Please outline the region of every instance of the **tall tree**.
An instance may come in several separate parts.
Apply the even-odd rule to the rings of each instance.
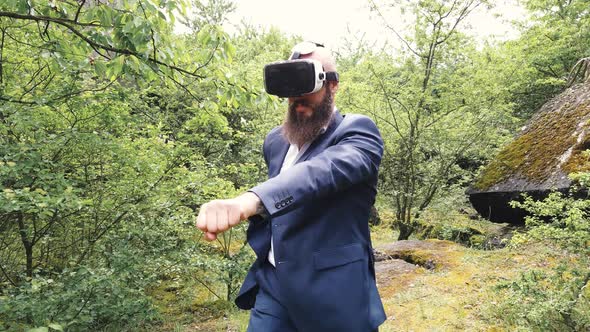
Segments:
[[[487,5],[487,1],[471,0],[458,1],[433,0],[420,2],[406,1],[395,2],[405,11],[412,13],[415,21],[412,35],[405,37],[389,23],[381,8],[392,4],[370,1],[371,7],[383,20],[385,27],[403,43],[403,52],[399,57],[383,56],[375,58],[375,63],[367,62],[365,68],[373,85],[364,87],[369,90],[361,94],[364,100],[367,94],[379,97],[368,102],[360,100],[352,103],[374,116],[383,133],[386,147],[381,172],[382,184],[395,207],[397,223],[400,231],[399,239],[407,239],[413,232],[420,214],[435,200],[456,184],[463,185],[468,176],[467,168],[478,167],[469,164],[469,160],[477,161],[478,151],[485,147],[488,135],[495,135],[489,131],[490,124],[498,121],[498,112],[506,111],[499,91],[486,88],[485,77],[481,76],[476,57],[477,52],[472,41],[459,31],[460,26],[475,9]],[[478,92],[475,86],[483,90]]]

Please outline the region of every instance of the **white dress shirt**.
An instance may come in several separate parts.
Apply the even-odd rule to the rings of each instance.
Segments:
[[[303,154],[311,144],[311,142],[305,143],[300,150],[296,144],[291,144],[287,152],[281,168],[281,172],[287,169],[293,165]],[[273,238],[271,234],[271,245],[268,257],[269,262],[275,267],[274,251]]]

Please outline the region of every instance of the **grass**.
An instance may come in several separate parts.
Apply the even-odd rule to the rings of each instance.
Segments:
[[[494,251],[485,251],[467,248],[454,244],[445,255],[448,260],[442,267],[433,271],[427,270],[418,271],[415,275],[402,275],[393,284],[408,284],[407,279],[411,279],[408,287],[402,288],[394,286],[380,289],[388,318],[380,331],[514,331],[517,327],[503,320],[493,307],[503,300],[494,286],[499,282],[515,279],[523,272],[533,268],[554,266],[556,259],[546,246],[530,246],[519,252],[507,248]]]

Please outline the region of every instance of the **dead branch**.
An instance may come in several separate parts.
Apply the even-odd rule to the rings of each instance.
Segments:
[[[576,80],[580,78],[582,82],[590,82],[590,56],[579,60],[573,67],[571,71],[566,84],[566,88],[571,87]]]

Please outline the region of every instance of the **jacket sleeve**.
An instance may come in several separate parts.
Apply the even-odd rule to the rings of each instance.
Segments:
[[[351,121],[343,121],[335,134],[336,143],[310,159],[296,164],[272,178],[249,190],[258,196],[271,217],[281,215],[315,199],[336,193],[349,187],[376,177],[383,152],[383,142],[376,126],[370,118],[363,116],[349,116]]]

